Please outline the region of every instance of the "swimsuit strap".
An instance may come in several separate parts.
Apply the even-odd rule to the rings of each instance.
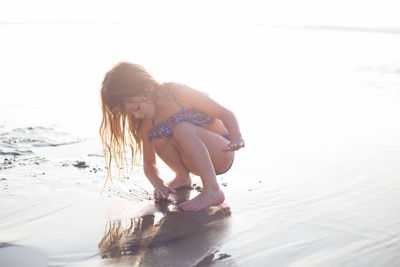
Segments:
[[[180,110],[186,111],[187,109],[181,104],[180,103],[177,99],[173,93],[171,93],[172,97],[177,105],[182,109]],[[156,126],[154,121],[154,117],[153,116],[152,121],[153,128]]]
[[[173,93],[172,92],[172,96],[175,102],[181,109],[186,110],[186,108],[181,104],[180,103],[177,99]]]

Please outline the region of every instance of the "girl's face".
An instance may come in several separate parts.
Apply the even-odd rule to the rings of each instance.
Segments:
[[[133,115],[136,119],[152,118],[155,114],[155,105],[153,100],[152,97],[146,96],[138,96],[136,97],[132,97],[123,102],[123,105],[126,112]]]

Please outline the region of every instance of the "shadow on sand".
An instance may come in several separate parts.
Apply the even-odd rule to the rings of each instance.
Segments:
[[[99,244],[100,253],[106,264],[123,263],[135,266],[201,266],[205,259],[212,259],[218,250],[221,240],[225,235],[231,213],[229,207],[212,207],[199,212],[186,212],[179,210],[172,202],[162,201],[148,205],[141,216],[125,220],[118,220],[108,222],[105,228],[105,232],[103,237]],[[175,196],[178,203],[184,201],[190,197],[191,190],[185,189],[180,189]],[[227,258],[231,255],[224,254],[220,254],[225,256],[217,259]]]

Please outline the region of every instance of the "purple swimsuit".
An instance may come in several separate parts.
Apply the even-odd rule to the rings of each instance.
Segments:
[[[187,109],[177,101],[178,100],[174,97],[175,102],[179,105],[181,109],[176,113],[165,120],[155,125],[154,120],[152,120],[153,124],[153,127],[148,137],[149,141],[156,139],[162,139],[171,137],[173,135],[173,131],[176,125],[177,125],[181,122],[189,122],[197,126],[204,127],[211,123],[215,121],[214,117],[202,112],[195,109]],[[224,133],[226,134],[221,135],[228,140],[230,140],[229,133]]]

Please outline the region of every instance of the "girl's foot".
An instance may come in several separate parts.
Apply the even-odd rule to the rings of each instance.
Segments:
[[[177,174],[175,178],[167,183],[167,185],[175,189],[181,188],[184,187],[190,187],[191,185],[191,179],[189,174],[187,173],[188,174],[179,175]]]
[[[203,189],[203,191],[193,199],[186,201],[180,204],[179,203],[179,207],[185,211],[199,211],[207,208],[211,206],[217,206],[223,203],[225,199],[224,193],[219,189],[220,190],[215,191],[211,190],[207,190],[207,191]]]

